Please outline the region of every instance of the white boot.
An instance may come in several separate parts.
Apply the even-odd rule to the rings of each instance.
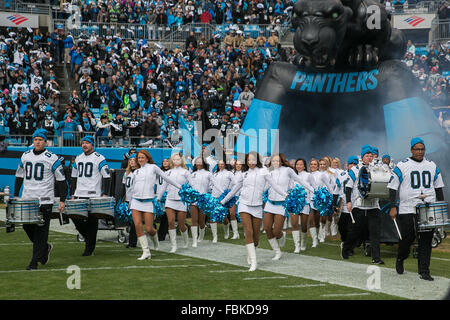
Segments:
[[[286,233],[284,230],[282,233],[282,237],[280,239],[276,239],[278,240],[278,242],[280,248],[284,247],[284,246],[286,242]]]
[[[337,235],[338,231],[338,226],[335,219],[333,218],[332,222],[331,223],[331,234],[333,237]]]
[[[300,250],[302,251],[306,251],[307,234],[307,232],[302,232],[301,235],[301,239]]]
[[[206,227],[204,228],[199,228],[199,233],[198,242],[201,242],[203,240],[205,233],[205,231]]]
[[[287,226],[288,228],[292,228],[291,219],[290,218],[290,214],[286,219],[288,223],[287,222]]]
[[[294,244],[295,246],[294,253],[299,253],[300,251],[299,241],[300,237],[300,231],[298,230],[293,230],[292,233]]]
[[[249,243],[251,244],[246,244],[246,246],[249,258],[250,258],[251,265],[249,269],[249,271],[255,271],[257,267],[256,250],[254,243]]]
[[[152,241],[154,246],[154,250],[159,250],[159,242],[158,235],[156,232],[155,235],[151,236],[150,237]]]
[[[213,238],[212,241],[213,243],[217,243],[217,223],[210,223],[210,225],[212,233]]]
[[[277,240],[275,236],[274,238],[270,239],[268,239],[270,245],[275,252],[275,256],[271,259],[274,260],[279,260],[281,257],[281,251]]]
[[[191,229],[192,238],[193,240],[192,247],[197,247],[198,230],[198,226],[192,226]]]
[[[320,243],[323,243],[325,240],[325,224],[321,222],[320,221],[320,225],[318,237]]]
[[[286,230],[288,227],[288,218],[284,220],[283,226],[283,230]]]
[[[231,220],[231,225],[233,233],[233,237],[230,239],[238,239],[240,238],[238,229],[238,225],[237,220]]]
[[[143,235],[138,238],[140,244],[143,251],[143,253],[141,257],[136,260],[140,260],[151,259],[151,255],[150,251],[148,247],[148,243],[146,235]]]
[[[224,239],[228,239],[229,237],[229,230],[230,224],[223,224],[224,234]]]
[[[187,229],[183,232],[181,232],[182,237],[183,241],[183,248],[187,248],[188,246],[189,241],[187,240],[189,239],[188,234],[188,229]]]
[[[312,239],[312,248],[314,248],[318,246],[318,245],[317,228],[315,227],[310,227],[309,229]]]
[[[327,218],[326,223],[324,227],[325,231],[325,235],[324,240],[325,238],[325,237],[330,235],[330,222]]]
[[[170,251],[170,253],[175,253],[177,249],[176,234],[176,229],[170,229],[169,232],[169,236],[172,247]]]

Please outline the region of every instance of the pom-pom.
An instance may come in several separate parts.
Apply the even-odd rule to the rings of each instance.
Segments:
[[[228,209],[223,206],[218,199],[214,197],[211,194],[208,193],[200,195],[197,203],[199,208],[207,215],[209,216],[211,222],[222,222],[228,214]]]
[[[294,214],[300,214],[306,204],[306,198],[307,194],[303,186],[296,185],[295,187],[287,191],[289,193],[284,202],[283,205],[287,212]]]
[[[153,199],[154,213],[155,217],[162,217],[160,216],[164,215],[164,210],[163,206],[162,201],[158,201],[156,197]]]
[[[132,216],[132,211],[129,207],[128,203],[119,201],[115,209],[115,214],[119,222],[131,222],[133,221]]]
[[[230,208],[234,206],[236,203],[238,199],[238,197],[237,196],[233,196],[228,202],[223,205],[227,208]],[[218,198],[219,202],[224,199],[231,190],[230,189],[226,189]]]
[[[263,193],[262,198],[263,204],[265,204],[268,200],[268,190],[267,190]]]
[[[182,201],[185,203],[191,204],[197,202],[200,195],[200,193],[193,188],[187,183],[186,183],[182,185],[178,193]]]
[[[313,202],[314,206],[319,212],[321,216],[330,216],[333,212],[332,206],[333,198],[332,194],[324,187],[321,187],[314,191]]]

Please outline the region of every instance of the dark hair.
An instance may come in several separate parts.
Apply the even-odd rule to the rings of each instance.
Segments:
[[[243,171],[246,171],[249,169],[248,165],[248,161],[249,155],[252,155],[256,157],[257,161],[256,167],[260,168],[264,167],[263,166],[261,162],[260,155],[255,151],[251,151],[245,155],[245,170],[243,167]]]
[[[166,169],[167,168],[164,168],[163,164],[164,160],[170,161],[168,160],[170,159],[164,158],[162,162],[161,163],[160,169],[163,171],[167,171],[171,168],[170,167]]]
[[[275,156],[279,156],[281,164],[281,166],[283,166],[287,167],[292,168],[288,161],[286,160],[286,156],[284,154],[280,153],[278,154],[273,154],[270,158],[270,165],[272,164],[272,160]]]
[[[296,165],[298,161],[302,161],[304,165],[305,169],[303,170],[306,172],[308,172],[308,169],[306,160],[302,158],[298,158],[295,162],[294,168],[293,168],[297,175],[298,173],[298,172],[296,168]]]
[[[196,159],[201,159],[202,163],[204,169],[208,171],[209,169],[209,165],[207,164],[202,156],[201,156],[194,158],[194,159],[192,163],[193,168],[193,172],[197,171],[197,168],[195,162],[198,160]]]

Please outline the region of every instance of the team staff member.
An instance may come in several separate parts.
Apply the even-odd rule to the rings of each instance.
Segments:
[[[24,224],[23,227],[33,245],[33,251],[32,258],[26,269],[29,270],[37,269],[37,263],[39,262],[43,265],[48,264],[50,257],[50,253],[53,247],[48,241],[48,235],[55,190],[60,199],[58,208],[60,212],[64,210],[67,193],[67,187],[65,179],[64,170],[58,156],[46,149],[47,139],[47,131],[44,129],[37,129],[32,136],[34,148],[23,153],[16,173],[14,197],[18,198],[20,190],[23,184],[22,200],[39,198],[39,210],[43,215],[44,225],[32,224]]]
[[[111,179],[109,168],[104,157],[100,154],[94,151],[95,142],[93,136],[87,135],[81,141],[81,146],[83,153],[77,156],[75,160],[72,172],[72,195],[77,199],[89,199],[95,197],[106,196],[106,192],[110,189]],[[98,218],[89,214],[87,220],[72,218],[73,223],[78,231],[85,239],[85,250],[81,256],[92,256],[95,250],[98,227]]]
[[[399,240],[396,267],[397,274],[403,274],[404,270],[403,261],[409,256],[410,248],[416,236],[417,220],[416,222],[415,209],[416,205],[424,203],[433,203],[437,201],[444,201],[443,191],[444,183],[439,169],[434,162],[425,158],[425,141],[417,137],[411,140],[411,157],[399,162],[393,172],[390,182],[387,186],[390,192],[390,200],[393,205],[396,201],[397,197],[397,192],[400,188],[399,195],[399,208],[392,205],[389,213],[392,219],[397,219],[402,239]],[[431,245],[434,232],[434,228],[424,232],[417,232],[418,242],[418,272],[421,279],[431,281],[435,280],[431,277],[429,268],[432,248]]]
[[[354,247],[359,238],[363,239],[362,235],[364,232],[366,222],[368,226],[371,246],[372,264],[384,264],[380,257],[380,224],[381,214],[379,204],[379,199],[362,199],[359,192],[358,186],[359,170],[354,167],[349,172],[351,179],[349,179],[345,189],[347,206],[348,211],[352,213],[356,224],[352,224],[345,242],[341,243],[341,257],[348,260],[349,254]],[[373,159],[372,148],[367,145],[363,146],[361,151],[362,165],[368,167]]]

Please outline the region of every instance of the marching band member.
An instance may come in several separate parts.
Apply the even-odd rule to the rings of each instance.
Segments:
[[[39,199],[39,210],[43,215],[44,225],[32,224],[24,224],[23,228],[33,245],[32,259],[26,269],[31,270],[37,269],[38,261],[43,265],[48,264],[53,245],[48,243],[48,236],[55,190],[60,200],[58,209],[61,213],[64,210],[67,193],[67,187],[63,168],[58,156],[46,149],[47,139],[47,131],[44,129],[37,129],[32,136],[34,149],[23,152],[16,174],[14,193],[14,197],[18,198],[22,184],[23,188],[21,199]]]
[[[236,216],[236,212],[237,204],[235,204],[229,209],[230,217],[230,223],[232,228],[233,234],[232,238],[230,239],[238,239],[240,238],[238,228],[238,224]],[[244,165],[238,159],[234,159],[232,163],[233,168],[233,174],[234,174],[232,182],[232,188],[241,178],[242,174],[244,170]],[[240,192],[238,191],[237,195],[235,196],[239,197]]]
[[[232,185],[232,181],[234,177],[233,173],[230,171],[231,167],[230,165],[226,164],[224,160],[219,160],[217,166],[217,170],[212,176],[212,185],[211,189],[212,189],[211,195],[214,197],[219,198],[223,193],[226,189],[230,190]],[[210,222],[211,229],[213,237],[212,243],[217,243],[217,222]],[[224,235],[224,239],[229,239],[229,225],[228,220],[226,217],[223,222]]]
[[[89,199],[93,197],[105,196],[110,188],[111,178],[109,168],[104,157],[100,154],[94,151],[95,141],[93,136],[87,135],[81,139],[83,153],[76,157],[72,171],[72,181],[71,194],[77,199]],[[71,218],[78,232],[82,235],[85,240],[85,250],[81,256],[92,256],[95,250],[98,227],[98,219],[89,213],[87,221],[75,218]]]
[[[280,248],[284,246],[286,239],[286,232],[282,231],[283,224],[285,219],[285,209],[282,204],[286,197],[282,197],[293,184],[298,183],[310,192],[314,191],[311,185],[294,172],[294,171],[286,160],[284,154],[274,154],[270,159],[272,171],[268,174],[271,176],[271,180],[284,192],[280,193],[269,187],[268,200],[264,208],[264,216],[263,221],[268,240],[270,245],[275,252],[275,257],[271,260],[279,260],[281,257],[281,252]]]
[[[310,206],[314,190],[306,190],[307,194],[307,203],[303,209],[300,215],[291,215],[292,227],[293,228],[292,233],[295,248],[293,253],[298,253],[306,250],[306,246],[308,223],[308,218],[311,210]],[[301,177],[305,181],[312,187],[315,185],[315,181],[311,174],[307,170],[307,165],[306,160],[302,159],[297,159],[295,163],[294,169],[297,175]],[[301,220],[301,225],[302,231],[300,236],[299,225],[299,217]]]
[[[194,159],[193,164],[194,164],[193,171],[191,175],[191,179],[192,187],[196,190],[202,194],[207,193],[209,190],[212,178],[212,175],[207,164],[202,157],[198,157]],[[191,247],[197,247],[197,242],[202,242],[205,232],[205,216],[202,211],[198,208],[197,203],[190,204],[190,210],[192,222],[191,230],[193,242]],[[200,238],[198,227],[200,224]]]
[[[230,200],[240,189],[241,190],[238,208],[239,213],[243,224],[245,236],[245,240],[248,256],[248,261],[251,265],[249,271],[254,271],[257,267],[256,250],[259,240],[259,234],[262,216],[263,215],[262,198],[266,181],[277,192],[284,197],[288,196],[285,191],[280,189],[271,177],[267,168],[263,168],[259,155],[255,152],[251,152],[245,155],[245,162],[248,168],[220,204],[224,204]]]
[[[345,190],[347,207],[348,211],[352,213],[355,223],[351,225],[346,241],[341,244],[341,257],[348,260],[349,252],[355,247],[358,238],[364,239],[362,235],[364,233],[366,222],[368,226],[371,246],[372,264],[384,264],[380,257],[380,224],[381,214],[379,204],[379,199],[362,199],[358,187],[358,181],[360,169],[355,169],[358,167],[353,167],[349,173],[351,179],[349,179]],[[368,167],[372,161],[373,156],[371,147],[367,145],[364,145],[361,152],[362,165]]]
[[[411,246],[416,237],[416,229],[418,226],[415,213],[416,205],[423,203],[432,203],[438,201],[444,201],[443,189],[444,183],[439,169],[434,162],[425,158],[425,141],[417,137],[411,140],[411,157],[399,162],[394,170],[388,187],[391,203],[391,208],[389,213],[392,219],[397,218],[402,239],[399,240],[396,264],[396,270],[398,274],[403,274],[404,270],[403,262],[409,255]],[[421,279],[431,281],[435,280],[431,277],[429,269],[432,249],[431,245],[434,232],[434,228],[430,230],[417,232],[418,242],[418,272]],[[399,204],[398,209],[395,205],[398,189],[399,191]]]
[[[309,222],[310,226],[309,229],[312,240],[312,248],[317,247],[319,242],[318,237],[318,229],[320,225],[320,214],[314,205],[312,200],[310,204],[310,209]],[[320,174],[319,169],[319,161],[313,158],[309,163],[310,173],[312,178],[314,190],[316,190],[319,186],[319,178],[316,182],[316,176],[318,179]]]
[[[134,171],[139,168],[139,164],[137,163],[136,154],[134,153],[128,157],[128,164],[125,171],[123,176],[122,183],[124,185],[122,199],[124,196],[126,204],[130,205],[131,198],[132,196],[133,174]],[[129,240],[128,244],[125,248],[135,248],[137,244],[137,237],[135,228],[134,223],[130,223],[130,227]]]
[[[167,175],[175,182],[168,186],[168,182],[167,178],[158,192],[158,201],[162,198],[163,194],[167,189],[167,196],[165,204],[165,207],[169,225],[169,236],[172,247],[170,252],[175,253],[177,249],[175,219],[176,214],[179,229],[181,233],[184,245],[183,247],[187,249],[188,243],[188,231],[185,223],[187,210],[187,206],[181,199],[178,193],[179,190],[184,183],[188,182],[190,178],[190,174],[186,167],[186,161],[181,153],[175,153],[170,156],[169,163],[171,169],[167,171]]]
[[[179,189],[181,186],[170,176],[162,171],[159,167],[155,165],[151,156],[146,150],[142,149],[137,153],[137,161],[140,167],[133,172],[133,182],[132,186],[133,192],[130,208],[132,209],[132,214],[138,240],[142,248],[143,252],[142,256],[137,260],[151,259],[151,254],[148,246],[148,242],[143,230],[142,224],[143,218],[145,222],[145,230],[150,236],[156,250],[159,248],[158,236],[153,226],[154,212],[153,200],[155,197],[154,187],[157,180],[157,176],[162,177],[165,181]],[[158,194],[158,201],[160,198]]]

